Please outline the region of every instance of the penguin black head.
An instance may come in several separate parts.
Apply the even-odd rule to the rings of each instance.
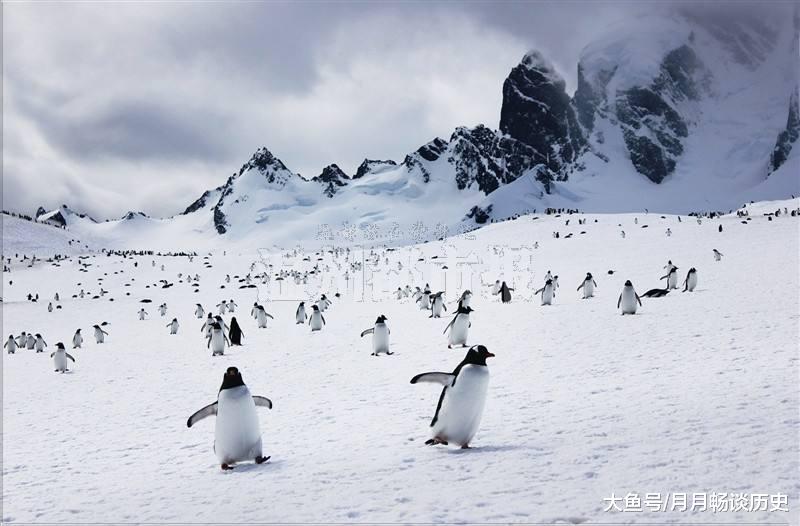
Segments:
[[[40,339],[41,335],[40,333],[36,333],[35,335],[38,339],[39,337]]]
[[[302,300],[299,304],[299,306],[304,306],[305,304],[304,300],[303,302]]]
[[[589,272],[587,272],[586,278],[588,279],[592,279],[592,274]]]
[[[461,305],[458,309],[457,313],[460,314],[468,314],[474,311],[475,310],[468,306],[466,307],[461,307]]]
[[[380,315],[376,320],[376,324],[383,323],[388,319],[384,315]]]
[[[552,279],[547,279],[545,283],[547,284],[545,285],[552,285]]]
[[[61,350],[65,350],[65,346],[64,345],[62,342],[58,342],[56,345],[57,349]]]
[[[316,305],[312,305],[312,310],[314,311],[318,311],[319,309],[320,308]]]
[[[485,346],[481,345],[475,345],[469,349],[463,363],[466,364],[481,365],[485,366],[487,358],[496,356],[493,353],[489,352]]]
[[[219,391],[245,385],[242,378],[241,374],[236,367],[229,367],[223,377],[223,381]]]
[[[214,322],[212,325],[212,329],[217,330],[221,330],[221,327],[219,323],[218,322]]]
[[[625,284],[624,285],[624,286],[629,287],[633,286],[632,285],[631,281],[630,280],[626,280]]]
[[[94,326],[93,324],[93,328],[97,329],[101,328],[99,326],[95,324]]]
[[[79,328],[75,331],[78,333],[82,332],[81,331],[81,329]]]

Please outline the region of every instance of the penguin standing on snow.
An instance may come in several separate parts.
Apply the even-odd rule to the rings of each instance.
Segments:
[[[552,305],[552,301],[554,296],[553,281],[552,279],[547,279],[545,283],[544,287],[534,292],[534,296],[541,293],[541,305]]]
[[[697,270],[693,267],[689,269],[689,270],[685,279],[683,292],[690,291],[688,292],[693,292],[697,285]]]
[[[51,353],[51,358],[53,358],[54,364],[54,368],[55,372],[59,372],[63,373],[68,371],[67,364],[67,360],[71,360],[75,364],[75,359],[70,354],[66,353],[64,345],[61,341],[56,344],[57,348],[55,352]]]
[[[19,346],[18,346],[16,341],[13,336],[14,335],[10,335],[8,339],[4,345],[4,348],[6,348],[8,354],[15,354],[16,351]]]
[[[158,308],[158,311],[161,317],[164,317],[167,311],[167,307],[166,303],[162,303]]]
[[[222,300],[221,303],[217,304],[218,310],[218,314],[221,315],[226,313],[228,308],[226,300]]]
[[[499,279],[495,281],[495,283],[490,287],[492,288],[491,293],[492,295],[496,295],[499,293],[501,285],[500,281]]]
[[[576,290],[579,291],[583,288],[583,299],[587,299],[593,297],[594,288],[598,286],[597,285],[591,273],[587,272],[585,279],[582,283]]]
[[[318,306],[320,311],[323,312],[333,303],[325,296],[327,295],[323,294],[322,294],[320,299],[317,303]]]
[[[678,289],[677,281],[678,280],[677,275],[677,271],[678,267],[672,265],[672,268],[668,271],[667,275],[661,277],[660,279],[666,279],[666,290]]]
[[[630,280],[627,280],[619,297],[618,301],[617,308],[621,308],[621,315],[630,314],[635,314],[638,307],[642,305],[640,298],[636,292]]]
[[[514,289],[508,287],[505,281],[503,281],[500,288],[499,293],[500,294],[502,303],[511,303],[511,293]]]
[[[36,353],[40,353],[45,351],[44,350],[47,345],[40,333],[35,334],[35,343],[34,348]]]
[[[420,296],[415,300],[419,305],[420,310],[426,310],[430,309],[430,300],[431,292],[429,287],[426,283],[426,285]]]
[[[430,296],[431,304],[431,313],[430,318],[441,318],[443,311],[447,311],[443,296],[444,292],[438,292]]]
[[[448,329],[450,330],[448,337],[448,348],[451,348],[455,345],[467,346],[467,341],[468,331],[471,326],[470,314],[474,310],[470,307],[459,307],[454,317],[445,328],[443,334],[447,333]]]
[[[50,314],[53,311],[53,307],[52,302],[49,302],[48,305],[47,309]]]
[[[236,307],[238,307],[238,304],[235,303],[233,299],[232,299],[227,302],[228,312],[233,313],[235,312]]]
[[[309,318],[309,324],[312,332],[321,330],[323,326],[326,322],[318,306],[319,305],[312,305],[312,312]]]
[[[173,335],[178,333],[179,325],[177,318],[173,318],[173,319],[170,323],[166,325],[170,330],[170,335]]]
[[[260,426],[256,407],[272,408],[272,403],[268,398],[252,395],[244,383],[241,375],[236,367],[228,367],[218,394],[218,400],[194,413],[187,421],[187,427],[191,427],[196,423],[209,416],[216,415],[214,450],[223,470],[234,469],[233,464],[252,459],[259,465],[271,458],[263,456]]]
[[[301,301],[298,306],[296,312],[295,318],[296,320],[296,324],[305,324],[307,317],[305,309],[305,302]]]
[[[29,350],[34,350],[36,342],[36,338],[33,334],[29,333],[27,336],[26,343],[26,349]]]
[[[212,330],[207,340],[207,348],[212,349],[212,356],[220,355],[224,355],[225,342],[229,346],[231,345],[220,324],[215,321],[212,325]]]
[[[244,335],[235,317],[232,317],[229,332],[229,339],[232,345],[241,346],[241,339]]]
[[[430,425],[432,437],[426,441],[426,445],[448,444],[452,442],[467,450],[471,441],[478,430],[485,403],[489,380],[489,371],[485,359],[495,356],[482,345],[476,345],[469,349],[465,357],[452,373],[436,372],[418,374],[410,380],[412,385],[421,382],[436,383],[443,386],[436,410]]]
[[[196,315],[197,319],[202,319],[205,313],[203,308],[201,304],[197,303],[199,304],[196,304],[195,317]]]
[[[211,334],[212,326],[214,322],[214,320],[211,313],[208,313],[208,315],[202,327],[201,328],[201,332],[205,332],[206,337],[207,337]]]
[[[27,335],[25,331],[22,331],[20,335],[18,336],[17,341],[17,347],[20,348],[24,349],[26,345],[27,339]]]
[[[83,342],[83,338],[81,334],[81,330],[79,327],[74,335],[72,340],[73,348],[73,349],[77,348],[81,348],[81,346]]]
[[[102,329],[99,325],[95,325],[93,326],[94,330],[94,334],[96,341],[97,344],[101,344],[104,343],[104,336],[108,336],[108,333],[102,330]]]
[[[373,328],[367,329],[362,332],[360,336],[363,337],[368,334],[373,334],[372,343],[373,349],[372,356],[378,356],[381,352],[391,356],[393,353],[389,351],[389,339],[390,331],[388,327],[385,323],[387,319],[384,315],[380,315],[377,319]]]
[[[148,314],[143,307],[142,307],[138,313],[138,319],[141,320],[145,320]]]
[[[714,255],[715,261],[720,261],[723,254],[718,251],[717,249],[713,249],[713,253]]]
[[[263,306],[259,305],[256,309],[256,319],[258,328],[267,328],[267,318],[274,319],[273,316],[266,312]]]

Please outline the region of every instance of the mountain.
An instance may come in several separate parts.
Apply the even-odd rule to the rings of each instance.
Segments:
[[[564,78],[540,51],[527,52],[504,80],[498,130],[483,125],[456,128],[448,138],[436,137],[405,156],[402,163],[365,159],[351,178],[334,163],[310,180],[296,174],[264,146],[221,185],[204,193],[180,214],[170,219],[141,221],[141,232],[169,232],[173,238],[263,242],[328,241],[334,238],[395,241],[433,239],[495,221],[552,207],[597,211],[657,211],[683,213],[700,210],[728,210],[752,199],[777,199],[800,193],[797,171],[800,164],[798,99],[800,15],[789,6],[784,13],[726,13],[677,7],[668,14],[656,13],[612,28],[584,48],[577,64],[577,87],[571,96]]]

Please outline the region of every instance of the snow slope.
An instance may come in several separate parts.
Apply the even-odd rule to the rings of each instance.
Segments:
[[[206,259],[95,257],[86,274],[74,262],[14,269],[14,284],[5,288],[2,316],[5,333],[42,332],[51,349],[81,326],[87,339],[71,374],[54,374],[48,356],[27,351],[3,356],[3,522],[18,522],[584,522],[798,523],[798,317],[799,219],[783,215],[771,221],[761,214],[800,205],[798,201],[750,204],[751,221],[732,216],[700,222],[685,217],[633,214],[524,217],[445,241],[375,253],[354,250],[347,256],[216,251]],[[494,353],[486,411],[471,451],[423,445],[439,391],[431,385],[409,385],[410,377],[426,370],[453,370],[465,352],[447,349],[442,330],[450,318],[430,319],[412,303],[391,298],[397,286],[425,284],[445,290],[450,304],[466,286],[476,292],[470,344],[483,343]],[[271,397],[275,408],[259,412],[268,464],[221,472],[212,451],[214,419],[186,429],[186,417],[215,398],[225,367],[237,365],[253,393]],[[788,493],[790,512],[678,512],[606,513],[603,498],[630,492]],[[222,299],[236,298],[245,345],[212,359],[192,314],[196,301],[210,309]],[[647,300],[637,316],[620,316],[615,305],[623,281],[630,278],[640,293],[659,284],[667,258],[679,266],[681,277],[693,265],[699,272],[698,291]],[[321,267],[306,286],[286,281],[241,290],[236,277],[226,286],[224,274],[241,277],[252,270]],[[293,322],[297,300],[317,298],[320,290],[343,293],[326,313],[327,325],[319,334]],[[371,358],[368,338],[357,337],[381,312],[388,317],[395,356]],[[550,269],[561,283],[554,306],[542,307],[531,294]],[[256,329],[248,308],[257,297],[275,317],[268,329]],[[498,277],[515,288],[513,303],[503,306],[487,290]],[[45,301],[60,291],[63,308],[48,315],[44,304],[23,301],[27,292],[38,292]],[[599,285],[594,299],[582,300],[574,290],[589,270]],[[95,293],[100,279],[110,295],[100,300],[70,298],[81,288]],[[90,325],[108,320],[106,344],[94,345]],[[178,273],[201,275],[199,292],[177,278]],[[164,324],[175,315],[182,325],[179,335],[169,336]],[[138,321],[135,315],[146,297],[150,320]],[[159,318],[154,307],[165,300],[170,306],[166,318]],[[713,261],[712,247],[725,254],[721,262]],[[176,283],[169,289],[158,288],[160,278]],[[363,262],[364,274],[348,265]]]

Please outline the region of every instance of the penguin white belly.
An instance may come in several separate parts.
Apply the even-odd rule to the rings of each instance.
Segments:
[[[104,341],[104,333],[100,330],[95,330],[95,334],[96,342],[99,343],[103,343]]]
[[[439,300],[435,300],[432,306],[432,311],[433,317],[434,317],[438,318],[442,316],[443,310],[443,302]]]
[[[458,314],[450,329],[448,337],[448,345],[466,345],[469,326],[469,317],[463,314]]]
[[[53,357],[54,363],[54,367],[55,371],[61,372],[67,370],[67,357],[65,352],[56,352]]]
[[[310,326],[312,330],[321,330],[322,328],[322,317],[319,313],[315,313],[311,315]]]
[[[262,453],[261,432],[256,407],[248,388],[244,385],[229,389],[225,389],[219,392],[216,420],[214,450],[220,462],[228,464],[241,461],[253,460]]]
[[[300,309],[296,314],[296,323],[304,323],[305,321],[305,311],[304,309]]]
[[[448,387],[436,422],[432,428],[432,437],[463,446],[468,445],[478,430],[484,408],[489,379],[489,372],[486,366],[466,365],[460,371],[453,387]]]
[[[267,326],[267,316],[263,313],[259,311],[256,315],[257,324],[258,328],[266,328]]]
[[[547,287],[542,291],[541,304],[542,305],[551,305],[552,303],[553,295],[553,291],[552,287]]]
[[[687,290],[689,291],[693,291],[697,285],[697,275],[696,273],[692,273],[687,279]]]
[[[667,279],[667,289],[676,289],[677,287],[677,275],[675,272],[671,272],[673,273],[670,273]]]
[[[621,302],[620,306],[621,308],[622,314],[635,314],[638,307],[638,303],[636,298],[635,291],[631,288],[627,287],[623,289]]]
[[[170,326],[170,334],[177,334],[178,328],[178,324],[176,323],[172,323]]]
[[[211,349],[214,354],[224,354],[224,338],[222,330],[212,333],[210,345]]]
[[[389,351],[389,333],[387,325],[379,325],[374,328],[373,335],[373,352],[377,353]]]
[[[593,297],[594,287],[593,283],[590,281],[586,281],[588,282],[584,282],[583,293],[583,298],[585,299]]]
[[[429,295],[425,294],[423,294],[420,298],[419,302],[420,310],[427,310],[431,308]]]

